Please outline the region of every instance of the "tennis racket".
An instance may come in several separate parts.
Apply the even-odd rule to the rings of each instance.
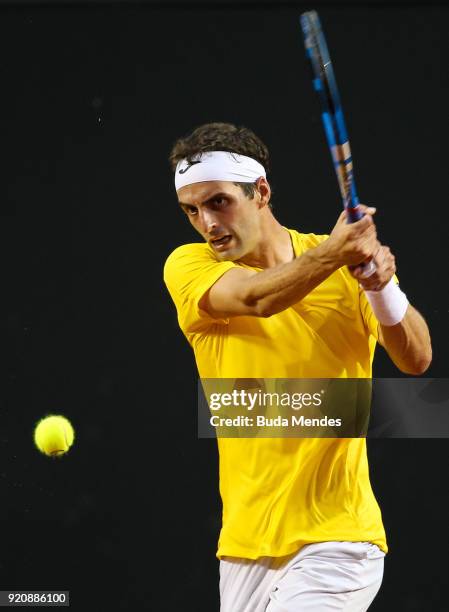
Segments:
[[[312,68],[314,90],[315,89],[319,95],[322,107],[321,115],[339,186],[344,208],[346,209],[348,222],[351,223],[360,220],[364,215],[360,208],[353,173],[353,164],[349,141],[334,73],[326,42],[318,15],[316,11],[310,11],[302,14],[300,18],[306,52]],[[367,277],[374,273],[376,269],[374,262],[363,263],[363,277]]]

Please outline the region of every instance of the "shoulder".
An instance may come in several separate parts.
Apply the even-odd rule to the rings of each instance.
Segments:
[[[317,246],[326,240],[330,235],[318,235],[314,233],[303,233],[298,231],[294,229],[288,229],[294,243],[295,251],[300,253]]]
[[[172,295],[177,292],[185,296],[194,294],[203,291],[204,287],[208,288],[222,275],[228,270],[235,267],[235,263],[231,261],[219,261],[213,251],[207,243],[193,243],[179,246],[170,253],[165,263],[163,273],[164,281]]]
[[[164,282],[177,308],[179,323],[182,329],[186,332],[199,331],[205,324],[209,325],[211,321],[217,322],[201,309],[200,304],[201,298],[222,275],[235,266],[233,261],[219,261],[210,246],[206,243],[193,243],[180,246],[173,250],[167,258],[164,267]]]
[[[190,262],[213,262],[217,260],[214,254],[207,244],[208,243],[192,243],[188,244],[184,244],[174,249],[168,256],[164,265],[164,277],[174,267],[179,267],[180,265],[184,265]]]
[[[206,256],[213,257],[213,253],[206,243],[190,243],[188,244],[184,244],[177,247],[169,254],[166,260],[166,263],[178,259],[188,257],[202,256]]]

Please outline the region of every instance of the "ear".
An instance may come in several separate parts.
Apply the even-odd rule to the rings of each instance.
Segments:
[[[256,182],[256,189],[257,193],[256,195],[257,201],[259,208],[267,206],[270,201],[271,195],[271,189],[269,183],[265,177],[259,177]]]

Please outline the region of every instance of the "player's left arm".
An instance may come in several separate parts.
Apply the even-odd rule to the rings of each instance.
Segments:
[[[429,329],[422,315],[409,303],[403,319],[398,324],[391,326],[380,325],[379,342],[386,350],[394,363],[402,372],[413,375],[420,375],[424,373],[430,365],[432,358],[432,350]]]
[[[402,372],[413,375],[421,375],[429,368],[432,358],[432,350],[429,329],[423,317],[408,301],[392,280],[396,270],[395,259],[388,246],[382,246],[374,258],[376,266],[376,272],[366,280],[360,277],[360,268],[351,271],[352,275],[358,279],[366,294],[376,316],[379,321],[379,342],[385,349],[394,363]]]

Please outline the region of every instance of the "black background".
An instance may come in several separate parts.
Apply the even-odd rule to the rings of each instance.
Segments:
[[[305,232],[328,233],[339,213],[340,201],[300,35],[299,13],[319,5],[181,4],[156,8],[146,4],[1,5],[0,12],[2,170],[0,236],[1,259],[0,534],[0,589],[69,589],[73,610],[218,611],[218,567],[215,554],[220,518],[215,441],[196,439],[196,371],[191,351],[177,325],[175,311],[162,280],[162,265],[173,247],[196,239],[177,206],[167,155],[175,139],[208,120],[229,121],[251,127],[271,148],[275,214],[283,224]],[[401,286],[430,324],[435,360],[425,376],[448,377],[447,224],[440,218],[447,205],[448,10],[440,6],[380,5],[325,5],[319,9],[339,82],[355,161],[355,171],[361,202],[376,205],[379,235],[396,255]],[[447,609],[448,440],[369,440],[372,483],[383,512],[389,544],[384,583],[371,610],[438,611]],[[33,424],[47,413],[62,413],[72,420],[77,436],[73,449],[61,460],[50,460],[33,448]],[[374,367],[376,376],[401,376],[379,348]]]

